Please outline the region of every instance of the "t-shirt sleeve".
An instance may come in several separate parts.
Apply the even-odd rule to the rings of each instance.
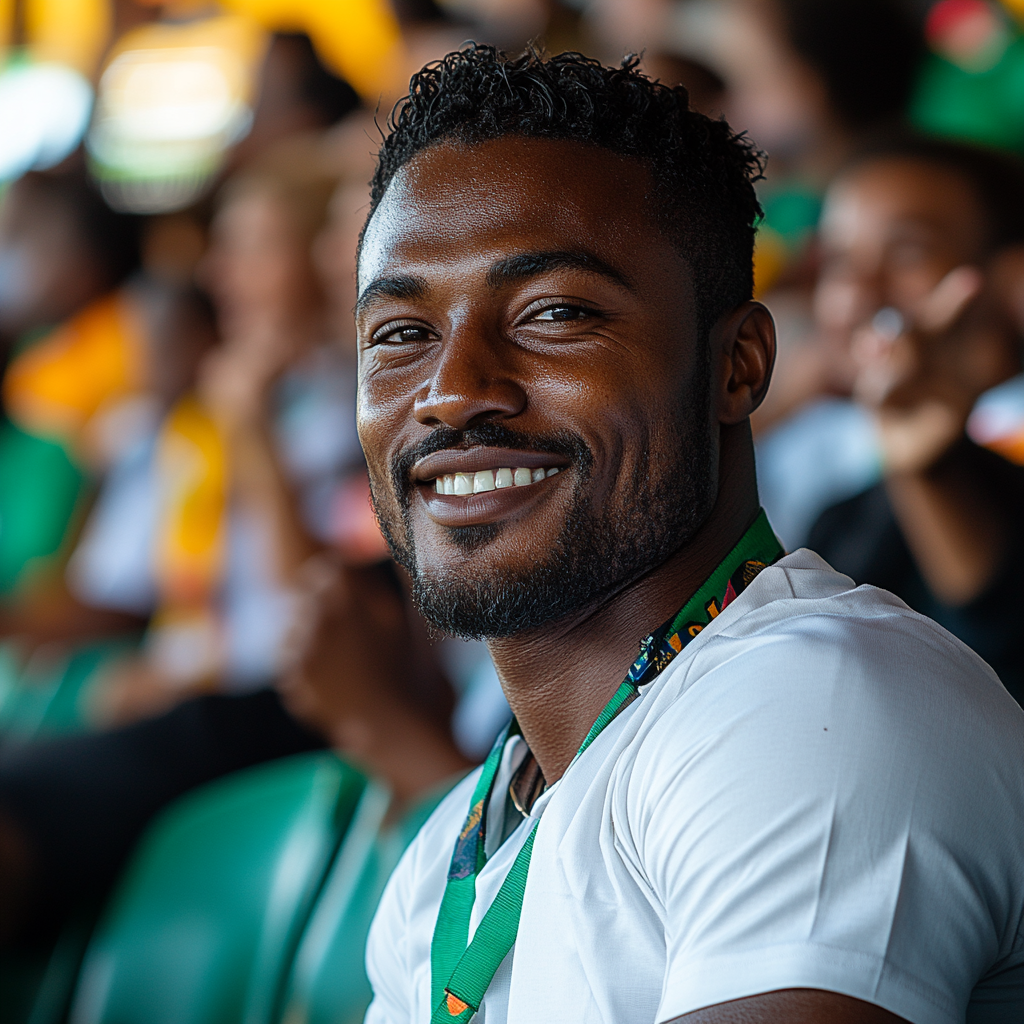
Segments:
[[[809,987],[842,993],[880,1006],[916,1024],[963,1024],[972,998],[999,998],[997,978],[1023,959],[1019,873],[1024,782],[1019,711],[988,669],[959,643],[923,619],[898,613],[857,623],[821,616],[790,620],[787,632],[752,638],[715,637],[690,669],[696,683],[659,716],[635,763],[627,795],[628,851],[665,913],[667,960],[659,1022],[703,1007],[773,990]],[[711,652],[711,643],[736,649]]]

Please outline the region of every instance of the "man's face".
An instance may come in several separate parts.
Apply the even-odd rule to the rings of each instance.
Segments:
[[[415,157],[392,182],[367,228],[360,258],[357,316],[360,355],[359,429],[370,472],[375,507],[397,558],[410,569],[421,610],[442,629],[464,635],[501,636],[528,630],[587,608],[666,560],[708,516],[717,491],[717,428],[713,423],[706,342],[696,336],[693,286],[687,264],[655,225],[649,208],[654,185],[641,163],[595,148],[562,141],[507,138],[470,147],[434,146]]]
[[[985,216],[969,185],[957,173],[916,160],[888,158],[865,163],[838,180],[828,192],[821,222],[822,268],[815,298],[816,317],[823,328],[848,340],[852,332],[868,323],[881,308],[892,307],[909,317],[947,274],[960,265],[977,263],[985,257]]]

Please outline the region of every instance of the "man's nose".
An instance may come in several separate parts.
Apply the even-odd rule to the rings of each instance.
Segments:
[[[443,425],[458,429],[464,429],[481,420],[511,418],[521,413],[527,405],[527,393],[514,370],[510,343],[499,337],[490,336],[476,324],[454,328],[441,344],[437,361],[433,363],[431,377],[424,384],[416,398],[415,415],[418,422],[431,426]]]

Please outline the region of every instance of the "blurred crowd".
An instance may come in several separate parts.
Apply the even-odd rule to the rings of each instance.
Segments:
[[[755,267],[758,295],[776,315],[780,345],[773,386],[755,421],[761,500],[786,547],[810,546],[858,582],[883,586],[953,631],[991,663],[1015,698],[1024,703],[1024,660],[1017,634],[1024,610],[1015,570],[1024,530],[1024,5],[993,0],[434,0],[397,0],[389,11],[397,39],[373,67],[324,44],[316,20],[219,42],[248,68],[246,115],[190,161],[114,116],[126,55],[212,45],[241,9],[117,0],[96,72],[97,102],[88,140],[53,165],[12,174],[0,203],[0,940],[13,957],[49,949],[81,907],[104,898],[152,817],[195,786],[265,761],[329,748],[387,794],[378,829],[409,819],[485,753],[509,713],[483,645],[429,636],[375,526],[355,423],[355,260],[379,128],[412,70],[471,39],[515,51],[532,42],[616,62],[635,52],[648,75],[689,91],[691,106],[747,132],[767,154]],[[356,1019],[368,995],[358,983],[334,1019]],[[352,925],[348,954],[358,959],[365,923]]]

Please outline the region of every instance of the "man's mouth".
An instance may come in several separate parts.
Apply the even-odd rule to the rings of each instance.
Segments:
[[[512,492],[534,487],[568,466],[568,459],[558,454],[483,446],[462,449],[447,449],[432,453],[419,460],[412,468],[412,480],[429,493],[447,497],[468,498],[493,492]]]
[[[485,469],[472,473],[462,473],[446,474],[435,479],[435,493],[447,495],[466,496],[511,487],[523,487],[532,485],[558,473],[561,467],[552,466],[547,468],[503,467],[496,470]]]

